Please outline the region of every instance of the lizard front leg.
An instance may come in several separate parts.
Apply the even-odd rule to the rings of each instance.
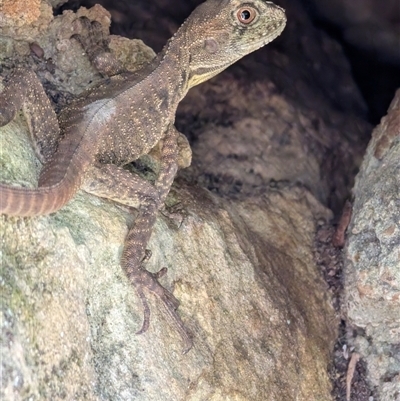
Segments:
[[[177,140],[179,133],[172,125],[164,138],[163,142],[160,174],[154,186],[148,182],[114,165],[105,165],[99,168],[95,167],[88,173],[88,177],[83,186],[84,190],[98,196],[111,199],[118,202],[138,209],[138,215],[126,238],[123,253],[121,259],[121,264],[132,284],[136,289],[143,304],[144,312],[144,319],[142,327],[137,334],[145,332],[149,328],[150,316],[150,311],[144,291],[148,290],[160,299],[177,330],[185,343],[184,352],[188,351],[192,345],[192,341],[181,319],[176,310],[179,304],[178,300],[158,282],[158,278],[166,273],[166,268],[161,269],[158,273],[151,273],[144,268],[144,264],[149,257],[149,252],[146,247],[156,220],[158,211],[163,204],[170,189],[177,170],[178,149]]]
[[[22,109],[25,117],[28,124],[32,143],[38,157],[42,163],[49,162],[56,150],[60,135],[60,131],[56,115],[46,94],[39,79],[33,71],[22,68],[16,68],[10,76],[5,84],[5,88],[0,94],[0,127],[5,125],[12,121],[15,117],[17,112]]]
[[[74,169],[68,169],[71,165],[70,160],[63,150],[70,149],[72,141],[61,139],[60,130],[56,116],[41,84],[39,79],[33,71],[22,68],[16,68],[9,78],[4,90],[0,95],[0,126],[6,125],[13,120],[17,112],[22,108],[28,125],[33,146],[39,159],[46,166],[42,170],[38,188],[32,189],[15,186],[0,184],[0,213],[17,216],[32,216],[50,213],[59,209],[75,194],[84,171],[84,165],[91,157],[79,157],[74,163],[75,171],[79,172],[74,175]],[[51,178],[52,182],[47,186],[46,178]],[[57,156],[57,149],[62,151]],[[79,159],[85,162],[78,164]],[[65,156],[60,158],[60,154]]]

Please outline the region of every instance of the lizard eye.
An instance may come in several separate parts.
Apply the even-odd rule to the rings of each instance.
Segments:
[[[255,18],[256,16],[256,10],[252,8],[248,7],[243,7],[239,9],[237,13],[237,17],[240,22],[244,24],[248,24],[252,22]]]

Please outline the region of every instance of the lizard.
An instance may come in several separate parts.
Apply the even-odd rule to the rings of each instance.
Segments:
[[[129,281],[137,291],[142,302],[144,314],[142,326],[138,333],[144,333],[150,325],[150,309],[144,291],[148,291],[158,298],[184,342],[184,353],[192,347],[193,341],[177,311],[179,303],[172,293],[163,287],[158,280],[166,271],[166,267],[154,274],[143,267],[152,253],[146,249],[159,210],[163,205],[177,172],[178,142],[179,133],[174,125],[177,106],[189,89],[213,77],[244,56],[267,44],[280,35],[286,24],[286,17],[283,9],[271,2],[264,0],[207,0],[195,9],[154,59],[140,71],[134,73],[124,70],[113,57],[100,51],[99,46],[85,49],[90,60],[106,77],[100,84],[86,90],[63,109],[57,117],[36,74],[23,68],[16,68],[0,96],[0,127],[11,122],[21,108],[27,120],[36,153],[43,166],[39,175],[37,188],[24,188],[0,183],[0,214],[28,217],[54,213],[68,203],[80,189],[92,194],[137,209],[137,216],[126,236],[121,258],[121,265]],[[154,185],[121,167],[146,154],[162,140],[160,171]]]

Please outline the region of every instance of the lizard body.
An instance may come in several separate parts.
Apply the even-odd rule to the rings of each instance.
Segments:
[[[176,310],[179,301],[156,281],[166,270],[153,274],[144,269],[143,263],[149,256],[146,249],[157,214],[169,191],[177,170],[178,147],[177,142],[179,134],[173,125],[178,104],[190,88],[214,76],[245,55],[270,42],[283,31],[286,21],[284,10],[265,0],[208,0],[196,9],[168,42],[161,53],[139,73],[126,72],[112,59],[106,59],[96,50],[87,49],[89,57],[106,74],[111,76],[99,85],[84,92],[61,112],[57,119],[36,75],[31,71],[16,69],[4,91],[0,95],[0,127],[13,119],[17,111],[22,108],[29,124],[39,158],[44,165],[36,189],[21,188],[0,184],[0,213],[18,216],[32,216],[53,213],[65,205],[81,187],[86,191],[138,209],[138,215],[126,238],[121,263],[130,281],[136,288],[144,306],[145,315],[141,333],[148,329],[150,312],[142,289],[148,289],[161,299],[185,343],[186,352],[193,344]],[[120,167],[149,152],[162,138],[163,142],[160,172],[154,186]],[[42,113],[37,113],[37,103]]]

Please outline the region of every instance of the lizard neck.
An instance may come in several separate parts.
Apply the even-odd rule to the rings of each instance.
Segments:
[[[166,90],[168,94],[170,107],[176,109],[177,105],[185,96],[189,89],[189,70],[190,56],[186,49],[186,40],[185,35],[179,35],[179,30],[177,34],[168,41],[161,52],[157,56],[152,74],[152,82],[160,82],[160,89]]]

